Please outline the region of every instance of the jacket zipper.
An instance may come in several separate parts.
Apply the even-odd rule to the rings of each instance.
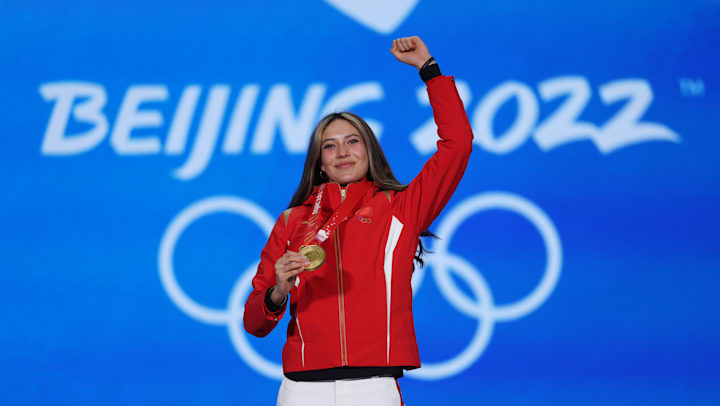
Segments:
[[[342,270],[342,264],[339,237],[339,226],[335,232],[334,243],[336,263],[338,286],[338,298],[339,320],[341,355],[342,366],[348,366],[347,350],[345,316],[344,303],[344,294]]]

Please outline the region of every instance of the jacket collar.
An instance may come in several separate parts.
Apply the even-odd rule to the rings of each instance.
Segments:
[[[372,190],[377,188],[374,183],[369,181],[365,176],[360,181],[350,183],[344,187],[342,187],[338,182],[326,182],[321,207],[323,210],[334,211],[339,207],[343,200],[343,189],[346,195],[356,188],[361,187],[361,185],[370,185]],[[311,194],[304,203],[304,205],[313,205],[316,199],[319,187],[320,186],[315,186]]]

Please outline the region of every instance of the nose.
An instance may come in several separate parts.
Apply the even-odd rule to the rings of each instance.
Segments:
[[[349,155],[349,151],[348,150],[344,144],[340,144],[337,150],[337,152],[339,157],[344,157]]]

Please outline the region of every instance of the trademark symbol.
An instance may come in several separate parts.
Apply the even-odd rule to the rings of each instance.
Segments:
[[[703,80],[699,78],[680,78],[678,82],[682,95],[688,97],[695,97],[704,96],[705,92],[705,86]]]

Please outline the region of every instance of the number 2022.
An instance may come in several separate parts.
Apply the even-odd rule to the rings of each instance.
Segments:
[[[574,141],[589,140],[605,155],[623,147],[647,141],[661,141],[680,142],[680,136],[665,125],[640,120],[652,103],[653,93],[649,83],[643,79],[626,79],[611,81],[599,87],[600,98],[605,105],[625,101],[623,107],[603,125],[599,127],[591,123],[577,120],[591,99],[591,89],[587,80],[580,76],[562,76],[543,81],[538,86],[539,97],[546,102],[565,96],[565,100],[546,118],[538,124],[539,104],[534,92],[525,84],[515,81],[503,82],[488,92],[476,106],[470,117],[477,144],[487,151],[497,154],[507,154],[522,145],[530,135],[541,149],[546,151]],[[425,154],[435,149],[436,127],[432,118],[412,133],[411,141],[418,151]],[[517,101],[517,112],[513,124],[500,134],[493,134],[493,120],[499,109],[513,98]],[[472,94],[466,82],[456,81],[458,91],[467,109],[472,101]],[[417,90],[417,97],[420,105],[430,105],[424,87]]]

